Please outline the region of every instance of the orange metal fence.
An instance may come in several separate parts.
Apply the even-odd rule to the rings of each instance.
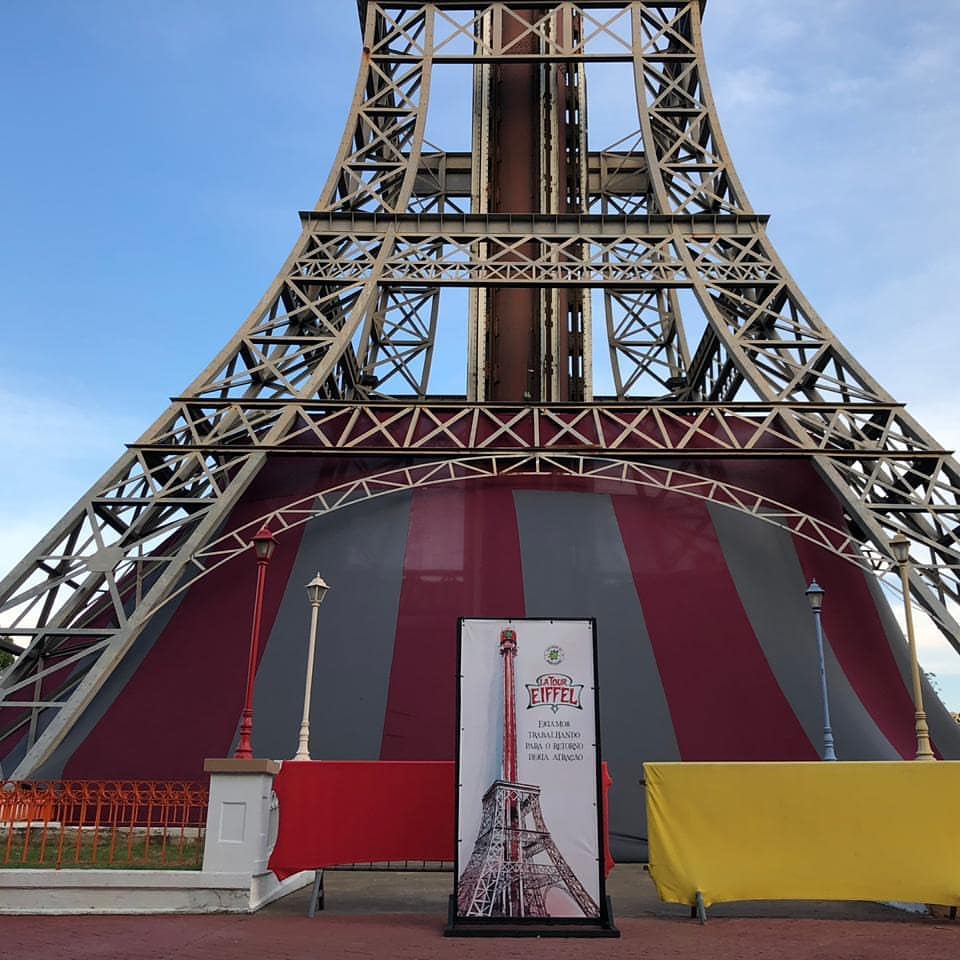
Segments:
[[[80,867],[156,869],[173,868],[197,868],[201,867],[208,796],[208,786],[199,783],[143,781],[0,781],[0,867],[41,868]]]

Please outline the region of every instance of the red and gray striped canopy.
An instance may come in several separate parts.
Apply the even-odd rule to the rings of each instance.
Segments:
[[[309,612],[304,585],[319,571],[332,587],[321,609],[311,726],[312,755],[319,759],[453,759],[457,620],[461,617],[596,617],[598,634],[603,753],[615,780],[610,802],[615,856],[643,855],[642,763],[647,760],[816,760],[823,734],[813,619],[804,591],[813,577],[827,590],[823,609],[830,705],[840,759],[894,759],[913,756],[915,746],[905,644],[877,585],[861,568],[799,537],[740,511],[682,494],[606,480],[541,475],[487,478],[403,491],[325,514],[284,532],[268,570],[262,655],[256,689],[255,754],[284,759],[295,751],[302,704]],[[225,756],[234,740],[242,701],[256,565],[246,554],[206,575],[155,618],[42,772],[42,776],[198,778],[205,757]],[[811,465],[802,460],[709,462],[711,476],[723,477],[839,526],[842,511]],[[279,457],[268,464],[224,529],[248,522],[358,467]],[[932,736],[940,756],[960,757],[960,731],[927,688]]]

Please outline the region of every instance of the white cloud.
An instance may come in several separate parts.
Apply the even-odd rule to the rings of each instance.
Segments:
[[[759,115],[782,107],[792,100],[791,94],[782,87],[780,79],[773,70],[765,67],[751,65],[737,69],[724,71],[714,85],[717,100],[726,107],[735,110],[743,109],[752,113],[755,122],[763,118]]]
[[[122,412],[107,410],[75,400],[51,399],[38,384],[35,393],[0,390],[0,446],[4,451],[5,463],[0,478],[0,577],[6,575],[13,567],[124,451],[124,443],[137,439],[145,424]],[[64,384],[64,398],[74,392]]]
[[[908,411],[939,444],[956,453],[960,448],[960,418],[956,401],[928,398],[908,405]]]
[[[917,82],[923,84],[936,83],[942,74],[951,72],[955,66],[958,49],[960,42],[953,31],[938,29],[939,24],[935,21],[926,22],[921,20],[913,28],[913,39],[905,48],[897,63],[897,74],[899,79],[912,83]]]
[[[872,95],[876,94],[878,83],[877,77],[848,72],[836,68],[823,71],[821,83],[821,90],[829,99],[835,107],[842,104],[845,108],[867,106]]]
[[[913,603],[912,607],[917,647],[917,658],[923,670],[934,675],[945,705],[953,712],[960,712],[960,655],[946,639],[926,612]],[[906,633],[906,621],[903,603],[897,599],[890,598],[892,610],[902,630]]]
[[[39,505],[31,504],[19,512],[12,512],[8,515],[5,509],[1,514],[4,533],[0,539],[0,579],[10,572],[27,554],[60,517],[54,505]]]
[[[749,42],[776,43],[795,39],[806,31],[805,18],[802,13],[797,17],[798,9],[803,3],[794,3],[790,5],[771,3],[767,0],[713,0],[708,5],[704,22],[709,33],[717,32],[723,36],[740,34]],[[750,32],[744,32],[745,23],[750,23]]]
[[[101,455],[110,449],[117,450],[116,437],[123,434],[128,442],[142,430],[143,424],[136,425],[131,417],[115,411],[107,411],[71,398],[74,392],[66,385],[51,397],[47,384],[35,384],[35,391],[11,391],[0,387],[0,442],[7,456],[6,471],[33,471],[30,461],[41,460],[50,464]]]

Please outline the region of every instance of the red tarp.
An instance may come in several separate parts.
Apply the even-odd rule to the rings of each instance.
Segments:
[[[411,860],[450,861],[454,859],[454,810],[455,804],[454,763],[450,761],[339,761],[293,762],[285,762],[273,785],[279,801],[279,835],[268,866],[281,880],[298,871],[344,864]]]
[[[279,833],[268,867],[281,880],[299,871],[352,863],[371,863],[395,861],[454,861],[455,764],[450,761],[331,761],[301,762],[285,761],[273,785],[279,801]],[[614,865],[605,841],[606,873]],[[604,795],[608,788],[609,779],[604,763]]]

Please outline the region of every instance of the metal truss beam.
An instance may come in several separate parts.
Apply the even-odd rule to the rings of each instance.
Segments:
[[[633,206],[617,211],[621,213],[637,213],[637,206],[645,200],[649,187],[646,164],[642,151],[609,150],[591,151],[586,154],[586,187],[591,206],[604,197],[630,199]],[[469,200],[472,195],[472,180],[474,173],[472,154],[461,152],[438,152],[423,152],[413,189],[414,201],[430,199],[447,202],[457,199]],[[469,212],[455,204],[451,206],[452,212]],[[429,212],[430,206],[422,206],[423,212]]]
[[[841,558],[879,576],[891,575],[890,585],[895,588],[898,582],[897,570],[888,557],[851,533],[785,503],[711,476],[692,472],[669,463],[655,463],[602,454],[579,454],[554,451],[546,453],[481,454],[433,459],[371,473],[313,492],[224,533],[194,555],[195,578],[180,585],[170,599],[182,593],[211,571],[251,550],[251,537],[265,522],[279,535],[323,515],[400,492],[486,478],[530,476],[567,476],[634,485],[677,494],[724,506],[781,528]]]
[[[587,215],[418,215],[394,217],[305,214],[308,238],[286,282],[299,292],[301,302],[311,302],[313,291],[377,281],[382,286],[572,286],[663,289],[694,286],[697,275],[718,288],[762,288],[779,283],[770,260],[760,252],[758,237],[763,219],[755,217],[606,217]],[[375,278],[374,270],[386,236],[391,238],[394,247]]]
[[[805,456],[826,452],[839,459],[857,461],[879,457],[899,461],[938,461],[949,454],[905,435],[898,438],[897,450],[890,449],[902,406],[869,404],[839,406],[748,403],[734,404],[573,404],[561,405],[380,402],[376,403],[300,402],[201,403],[183,397],[178,428],[150,443],[133,445],[144,456],[162,457],[174,450],[185,456],[190,451],[214,452],[226,444],[234,454],[246,450],[322,453],[406,454],[447,450],[459,452],[530,452],[556,449],[581,451],[610,450],[649,457],[676,455],[696,451],[698,456]],[[814,418],[801,439],[786,425],[785,416]],[[273,428],[279,417],[293,410],[295,425],[277,440]],[[231,426],[210,436],[197,429],[218,418]]]
[[[403,28],[407,21],[418,15],[430,16],[434,24],[432,59],[437,64],[449,63],[470,64],[513,62],[631,62],[630,3],[581,1],[520,4],[502,2],[452,3],[373,3],[365,4],[364,14],[368,22],[372,14],[398,27],[368,47],[368,54],[375,62],[380,56],[391,60],[417,57],[425,52],[425,44],[411,38],[411,31]],[[523,15],[527,9],[550,15],[529,19]],[[571,29],[574,22],[579,23],[578,31]]]
[[[448,233],[457,236],[540,238],[571,238],[587,236],[609,239],[627,236],[664,238],[678,236],[695,241],[710,241],[723,237],[746,239],[757,236],[770,218],[757,214],[651,213],[642,215],[558,214],[388,214],[327,211],[303,211],[300,215],[308,232],[321,236],[357,233],[383,236],[390,232],[413,238],[427,238]]]

